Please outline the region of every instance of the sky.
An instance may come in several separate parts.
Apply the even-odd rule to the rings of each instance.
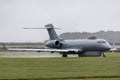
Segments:
[[[120,0],[0,0],[0,42],[43,42],[44,40],[48,40],[49,38],[47,31],[48,30],[26,30],[22,28],[25,27],[43,27],[47,24],[52,23],[55,27],[62,28],[62,30],[56,30],[58,34],[58,35],[64,32],[96,32],[102,30],[109,31],[107,30],[120,31]]]

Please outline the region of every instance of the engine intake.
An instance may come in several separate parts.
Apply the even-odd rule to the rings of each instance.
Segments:
[[[57,48],[59,48],[63,45],[62,41],[56,40],[49,40],[51,41],[48,41],[44,44],[48,47]]]
[[[60,42],[59,41],[55,41],[55,45],[59,46],[60,44]]]

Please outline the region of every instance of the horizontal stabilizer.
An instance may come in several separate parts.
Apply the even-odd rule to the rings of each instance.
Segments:
[[[50,29],[52,27],[40,28],[31,28],[23,27],[23,29]],[[61,28],[53,28],[56,29],[60,29],[61,31]]]

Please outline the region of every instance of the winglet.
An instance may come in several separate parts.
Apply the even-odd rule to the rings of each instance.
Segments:
[[[3,49],[8,50],[4,43],[1,43],[3,47]]]

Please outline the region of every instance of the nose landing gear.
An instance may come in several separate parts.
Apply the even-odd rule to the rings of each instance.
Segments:
[[[103,51],[102,53],[102,57],[106,57],[105,53]]]

